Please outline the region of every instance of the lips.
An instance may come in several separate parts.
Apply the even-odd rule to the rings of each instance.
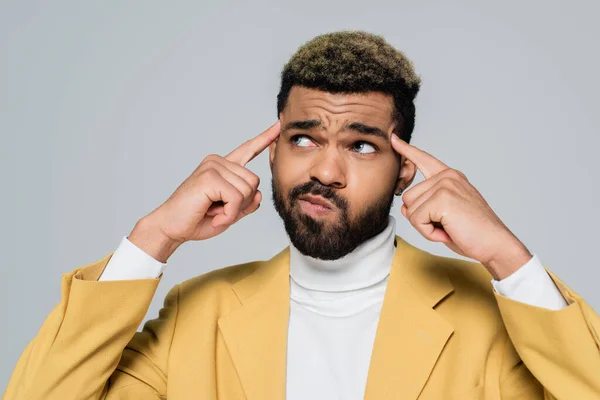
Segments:
[[[332,203],[322,197],[318,196],[307,195],[303,195],[298,198],[302,200],[306,201],[315,205],[317,205],[330,209],[334,209],[334,207]]]

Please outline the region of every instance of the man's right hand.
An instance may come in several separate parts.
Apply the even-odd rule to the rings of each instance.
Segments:
[[[258,189],[259,177],[246,168],[246,164],[268,147],[279,136],[281,129],[279,120],[275,124],[259,135],[244,143],[224,157],[213,155],[207,156],[194,171],[163,204],[141,219],[128,237],[131,242],[157,260],[164,263],[179,246],[187,241],[202,240],[218,235],[226,230],[234,223],[257,210],[262,199],[262,194]]]

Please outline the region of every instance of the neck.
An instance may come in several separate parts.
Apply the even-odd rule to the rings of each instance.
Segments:
[[[299,252],[294,246],[290,243],[290,276],[297,284],[307,289],[331,292],[354,290],[373,285],[386,279],[389,274],[395,249],[394,241],[395,235],[395,219],[390,214],[388,224],[383,231],[359,245],[356,249],[339,259],[335,260],[323,260],[310,257]]]

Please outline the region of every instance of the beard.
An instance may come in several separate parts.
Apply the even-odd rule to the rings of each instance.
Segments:
[[[310,181],[292,188],[287,195],[283,193],[273,173],[272,182],[272,198],[275,209],[283,220],[285,229],[293,245],[304,255],[323,260],[336,260],[348,254],[361,244],[384,230],[388,223],[388,218],[394,199],[393,187],[372,204],[354,218],[350,218],[348,201],[337,193],[335,188],[323,185],[316,181]],[[326,221],[315,219],[299,210],[298,197],[307,194],[321,196],[333,203],[337,210],[338,217],[336,221]]]

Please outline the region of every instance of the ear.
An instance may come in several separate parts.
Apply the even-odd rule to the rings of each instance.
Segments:
[[[279,141],[280,137],[279,137],[269,145],[269,161],[271,172],[273,171],[274,162],[275,158],[275,154],[278,141]]]
[[[418,169],[414,163],[405,157],[399,154],[396,155],[399,157],[400,163],[400,168],[398,176],[396,180],[395,188],[393,193],[398,193],[399,190],[405,191],[412,183],[416,175]],[[396,124],[394,124],[392,134],[397,135],[401,137],[396,131]]]
[[[272,173],[273,169],[275,158],[276,150],[279,139],[280,141],[281,135],[276,138],[276,140],[272,142],[269,146],[269,162],[271,171]],[[282,117],[282,113],[280,113],[279,116],[279,121],[281,122]]]
[[[397,193],[401,188],[404,192],[412,183],[416,175],[417,169],[416,165],[405,157],[401,155],[401,165],[398,178],[397,178],[394,192]]]

